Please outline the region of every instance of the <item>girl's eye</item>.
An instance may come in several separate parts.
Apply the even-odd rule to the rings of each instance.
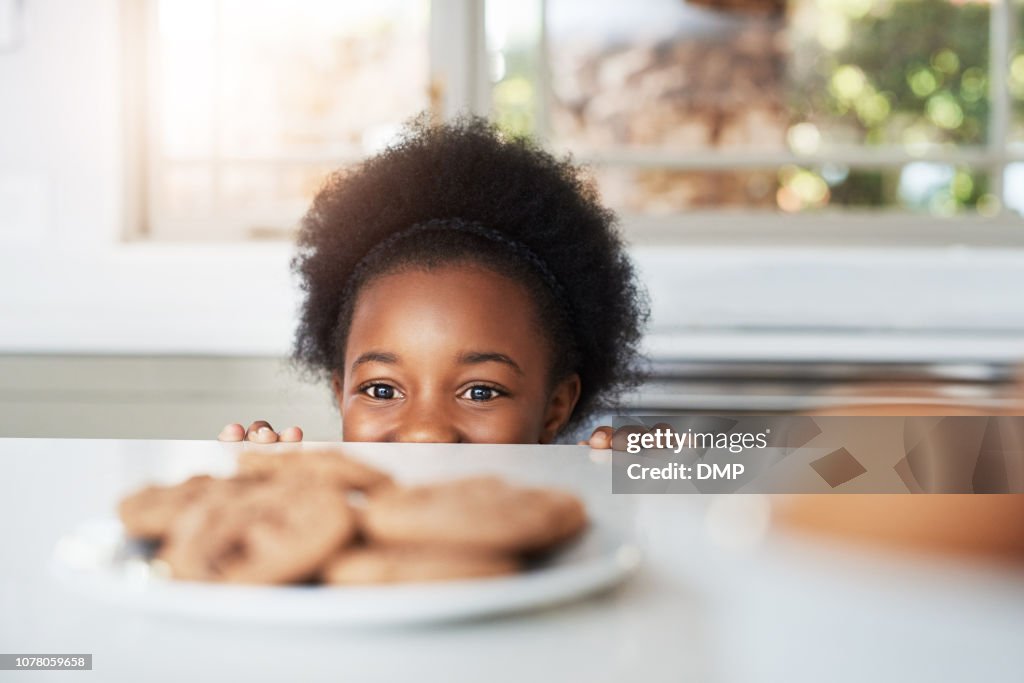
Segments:
[[[361,389],[362,392],[371,398],[378,400],[390,400],[401,397],[400,392],[393,386],[386,384],[377,383],[366,386]]]
[[[461,397],[474,401],[490,401],[502,395],[502,392],[492,387],[484,385],[476,385],[466,390]]]

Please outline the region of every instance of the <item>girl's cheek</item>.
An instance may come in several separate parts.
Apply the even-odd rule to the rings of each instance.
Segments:
[[[343,424],[343,433],[345,441],[358,442],[381,442],[390,441],[387,437],[387,433],[371,429],[368,429],[366,425],[348,423]]]
[[[468,441],[476,443],[537,443],[542,435],[543,427],[543,413],[532,411],[505,411],[492,415],[491,419],[479,421],[475,424],[469,424],[463,429]]]
[[[358,405],[358,401],[350,401],[342,413],[342,428],[345,441],[386,441],[386,425],[380,424],[380,419],[374,419],[363,407]]]

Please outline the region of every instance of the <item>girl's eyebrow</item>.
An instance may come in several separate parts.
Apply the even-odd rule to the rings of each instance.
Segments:
[[[398,362],[398,358],[396,354],[378,351],[370,351],[360,355],[352,364],[350,371],[354,371],[359,366],[365,363],[372,362],[376,362],[394,364]]]
[[[525,374],[519,365],[511,358],[505,354],[494,352],[466,352],[461,354],[458,358],[459,364],[477,364],[487,362],[497,362],[505,364],[512,368],[517,374],[521,375]]]

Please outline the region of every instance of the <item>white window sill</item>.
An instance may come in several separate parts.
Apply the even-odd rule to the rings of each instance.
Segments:
[[[1024,355],[1024,249],[989,246],[903,247],[699,244],[634,248],[632,252],[651,294],[653,315],[646,347],[657,356],[694,360],[1013,361]],[[288,269],[293,248],[281,243],[238,245],[130,244],[83,252],[56,251],[27,247],[6,250],[0,258],[0,353],[195,354],[242,356],[278,356],[288,354],[296,323],[299,294]]]

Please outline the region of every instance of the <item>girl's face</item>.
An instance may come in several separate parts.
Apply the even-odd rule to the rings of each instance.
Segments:
[[[367,284],[359,294],[350,328],[343,369],[335,372],[334,389],[341,412],[346,441],[520,443],[549,443],[568,420],[579,395],[579,378],[575,374],[552,387],[550,381],[551,355],[536,308],[526,289],[515,281],[481,267],[454,265],[429,271],[415,269],[384,276]]]

